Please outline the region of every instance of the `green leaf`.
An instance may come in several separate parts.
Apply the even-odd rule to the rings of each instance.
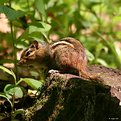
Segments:
[[[18,39],[18,41],[24,39],[22,38],[26,39],[31,36],[34,37],[37,37],[37,33],[39,33],[40,35],[40,33],[45,37],[47,41],[49,41],[46,33],[49,32],[50,28],[51,30],[51,26],[48,24],[44,22],[39,22],[37,23],[36,23],[32,25],[29,26],[25,31]],[[36,33],[35,36],[34,35],[34,33]]]
[[[24,16],[25,13],[22,11],[17,11],[6,6],[0,6],[0,12],[5,14],[10,21],[16,20],[17,19],[23,16]]]
[[[34,89],[36,90],[41,87],[42,87],[43,83],[37,80],[30,78],[21,78],[19,82],[18,81],[17,86],[20,82],[24,81],[25,82]]]
[[[115,45],[114,45],[116,53],[117,53],[117,57],[119,60],[121,64],[121,49]]]
[[[0,5],[2,5],[10,0],[0,0]]]
[[[44,22],[37,22],[39,23],[34,23],[34,24],[29,26],[29,33],[36,32],[41,32],[42,33],[47,32],[51,29],[51,25]]]
[[[97,61],[98,63],[102,65],[107,67],[109,65],[106,63],[107,62],[102,59],[98,58]]]
[[[16,82],[16,76],[14,72],[12,71],[14,70],[11,70],[13,78],[14,78],[15,82]]]
[[[46,39],[49,43],[49,41],[46,33],[51,29],[51,26],[48,24],[44,22],[40,22],[38,23],[33,24],[35,25],[30,25],[29,28],[29,33],[30,35],[37,32],[42,34]]]
[[[21,88],[21,87],[10,84],[7,84],[4,89],[4,93],[7,94],[9,95],[7,96],[11,95],[9,96],[15,96],[15,98],[22,98],[23,96],[23,92]]]
[[[0,66],[0,70],[1,69],[7,73],[13,76],[14,80],[16,80],[16,77],[13,71],[11,69],[11,71],[8,69],[2,66]]]
[[[12,75],[12,72],[8,69],[2,66],[0,66],[0,70],[1,69],[7,73],[11,75]]]
[[[89,61],[93,61],[94,60],[94,56],[90,51],[86,49],[86,53]]]
[[[91,8],[96,5],[98,5],[102,3],[102,1],[98,0],[83,0],[84,5],[85,5],[89,8]],[[82,1],[81,0],[81,2],[82,2]]]
[[[45,8],[44,1],[42,0],[35,0],[35,5],[37,9],[42,15],[46,16]]]
[[[13,106],[13,105],[9,98],[5,95],[7,94],[1,93],[0,92],[0,97],[6,98],[10,104],[11,106],[12,108]]]

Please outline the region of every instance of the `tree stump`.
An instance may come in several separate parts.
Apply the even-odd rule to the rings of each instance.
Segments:
[[[95,81],[85,80],[78,76],[73,75],[69,74],[51,73],[47,79],[45,88],[37,101],[33,106],[25,110],[24,120],[29,121],[27,120],[38,121],[121,121],[121,108],[119,104],[121,100],[113,96],[117,96],[120,97],[120,91],[110,86],[106,85],[102,83],[98,83],[98,81]]]

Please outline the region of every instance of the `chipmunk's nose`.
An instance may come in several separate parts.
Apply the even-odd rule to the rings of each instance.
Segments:
[[[19,62],[16,64],[20,66],[22,64],[26,62],[26,60],[21,58]]]

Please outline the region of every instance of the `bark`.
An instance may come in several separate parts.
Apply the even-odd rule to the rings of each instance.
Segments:
[[[40,96],[36,103],[30,108],[29,108],[25,111],[25,115],[24,120],[29,121],[27,120],[38,121],[113,121],[120,121],[121,119],[121,108],[119,104],[120,102],[120,91],[116,88],[115,87],[113,81],[112,84],[113,86],[111,88],[111,82],[110,85],[107,85],[108,79],[106,83],[106,81],[104,75],[103,81],[97,80],[93,81],[89,80],[85,80],[80,77],[73,75],[69,74],[51,73],[48,78],[46,82],[46,84],[44,88],[41,92]]]

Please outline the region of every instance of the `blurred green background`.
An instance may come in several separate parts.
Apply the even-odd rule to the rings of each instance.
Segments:
[[[19,59],[20,55],[20,51],[25,48],[30,44],[33,39],[43,42],[49,42],[65,37],[69,36],[78,39],[83,43],[87,50],[87,55],[89,60],[89,64],[100,64],[105,66],[110,67],[121,69],[121,4],[120,0],[62,0],[0,0],[0,64],[4,65],[7,64],[12,64],[16,65],[16,64]]]

